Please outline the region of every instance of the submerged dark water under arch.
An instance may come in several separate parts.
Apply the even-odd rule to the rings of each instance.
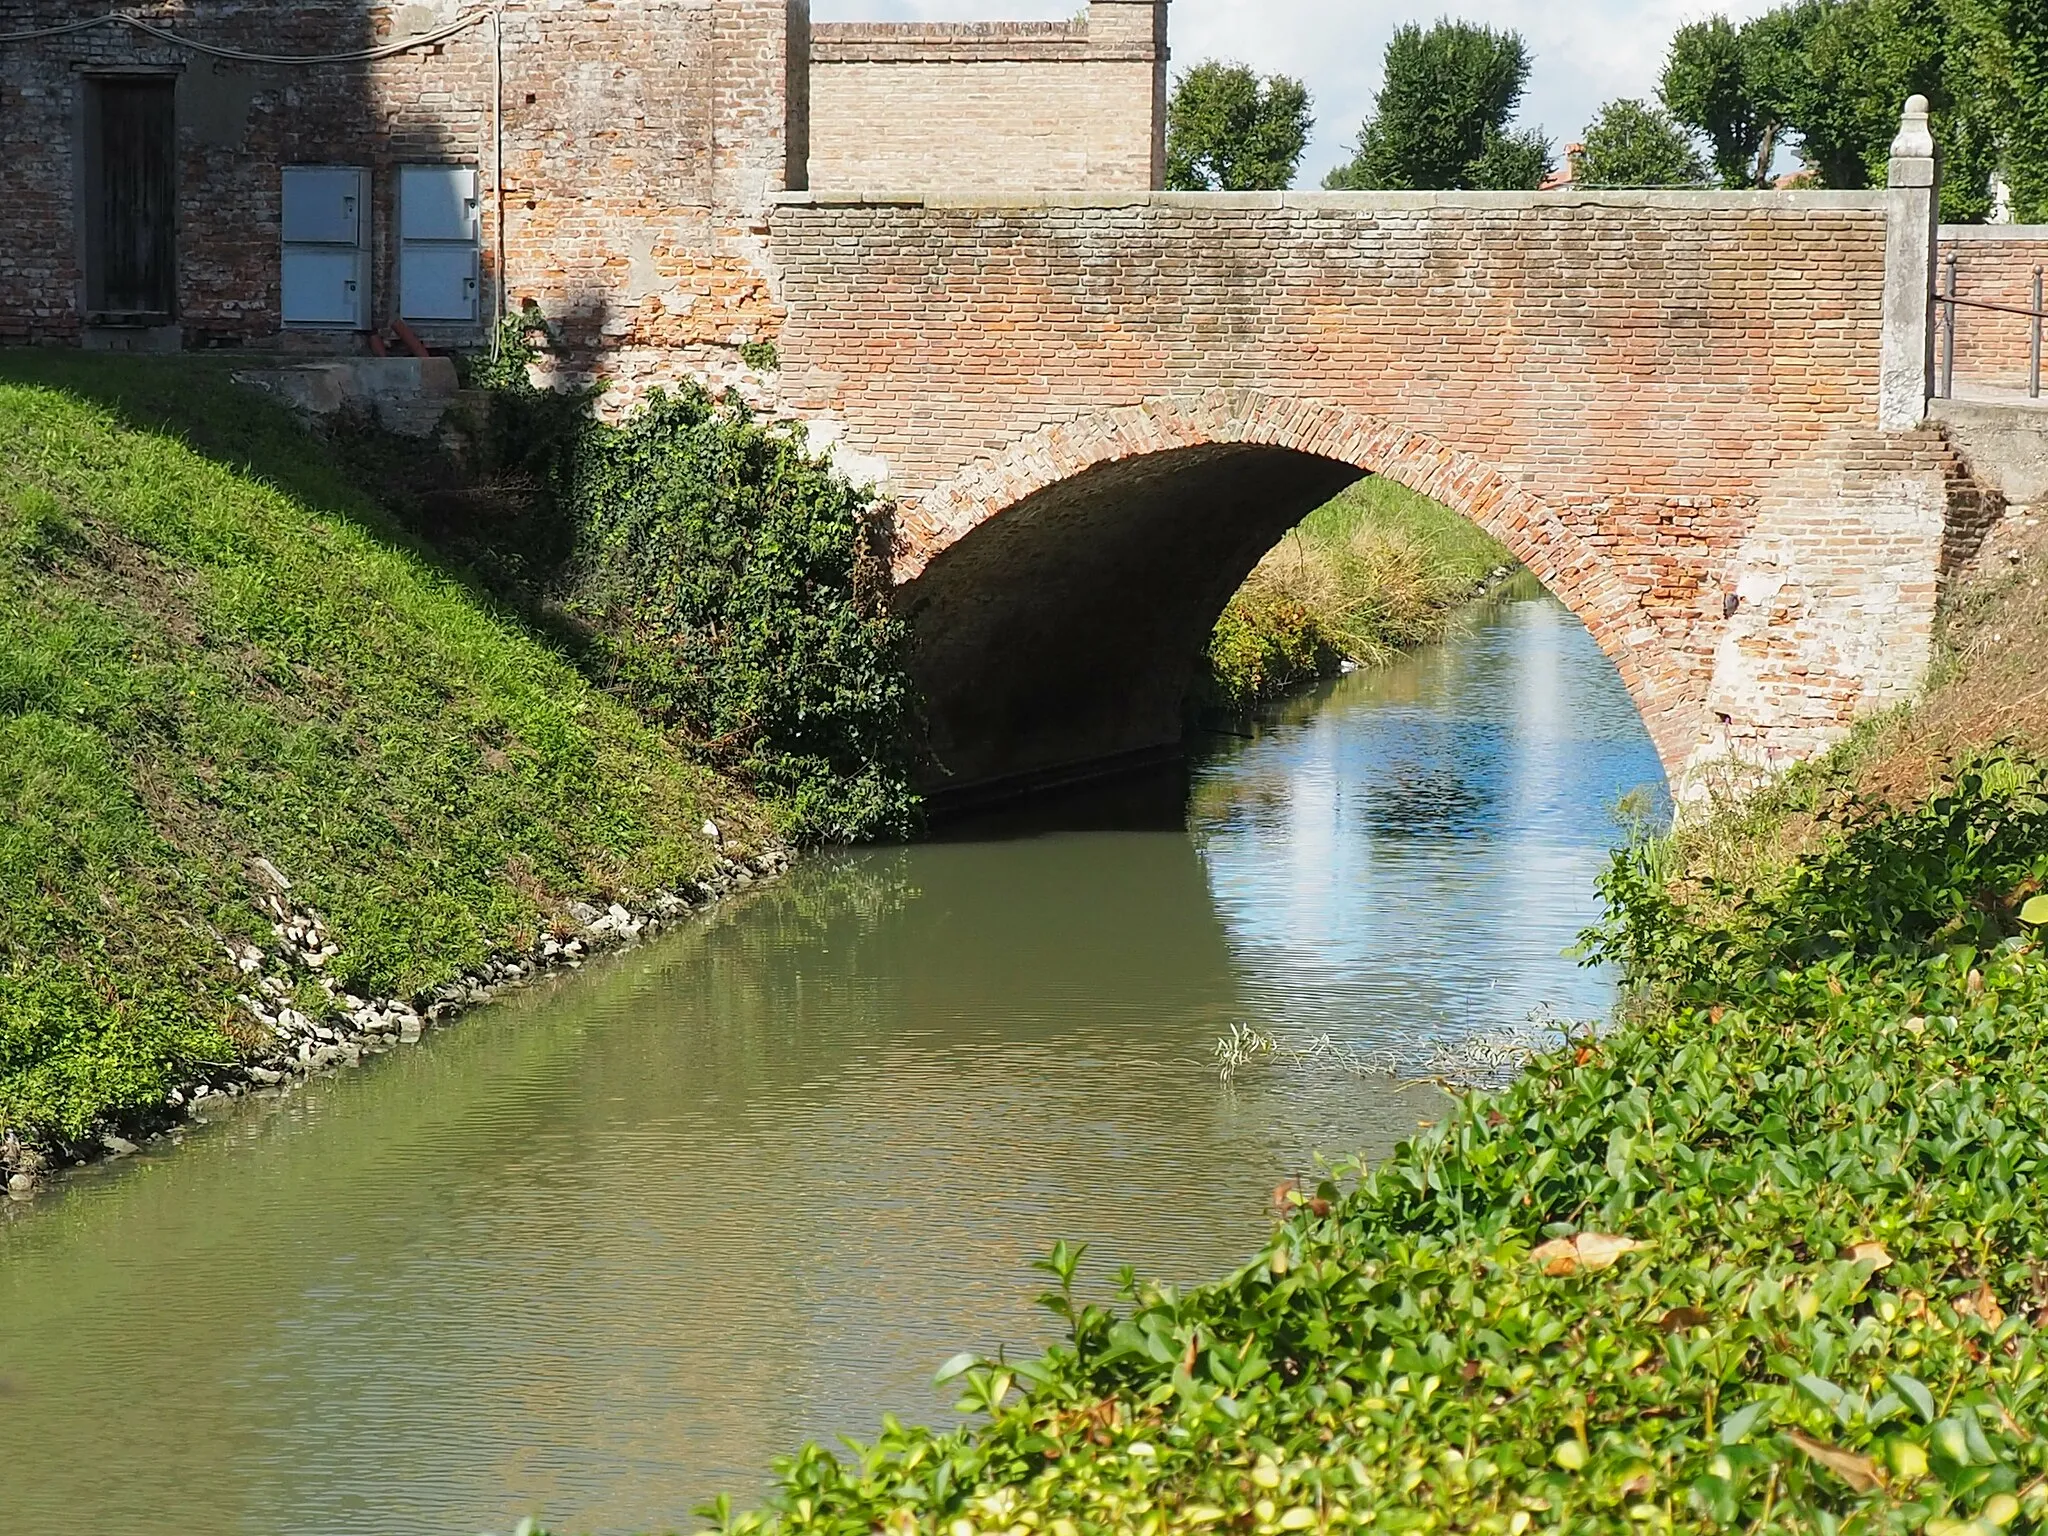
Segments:
[[[1026,809],[917,847],[824,858],[718,919],[475,1016],[427,1044],[190,1135],[183,1149],[94,1170],[0,1226],[0,1502],[13,1531],[417,1536],[507,1529],[525,1512],[594,1533],[690,1526],[690,1507],[718,1490],[752,1498],[771,1459],[807,1437],[870,1432],[882,1412],[942,1414],[928,1375],[957,1348],[1027,1350],[1048,1336],[1025,1265],[1060,1237],[1089,1240],[1096,1284],[1118,1263],[1185,1283],[1229,1270],[1258,1243],[1273,1184],[1327,1157],[1380,1153],[1438,1108],[1436,1093],[1322,1066],[1264,1063],[1221,1083],[1210,1052],[1235,1023],[1422,1068],[1443,1045],[1551,1012],[1599,1015],[1613,984],[1560,954],[1597,910],[1590,883],[1618,834],[1610,805],[1661,771],[1614,670],[1563,607],[1526,585],[1475,614],[1441,646],[1286,703],[1249,735],[1209,741],[1184,778]]]

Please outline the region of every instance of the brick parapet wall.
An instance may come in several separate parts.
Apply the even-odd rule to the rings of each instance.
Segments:
[[[821,23],[811,27],[808,187],[821,189],[900,187],[1150,189],[1162,180],[1166,53],[1163,4],[1140,0],[1095,0],[1084,17],[1068,22]]]
[[[1308,194],[992,197],[785,200],[772,219],[788,317],[782,340],[784,403],[910,504],[903,574],[911,575],[1027,490],[1048,436],[1123,443],[1133,408],[1186,414],[1172,403],[1247,392],[1273,411],[1336,412],[1359,442],[1405,441],[1340,456],[1448,499],[1492,527],[1559,590],[1622,663],[1673,772],[1711,755],[1800,755],[1833,738],[1859,711],[1908,696],[1928,655],[1952,457],[1935,433],[1884,434],[1876,426],[1888,212],[1881,194],[1584,194],[1536,197],[1494,194]],[[1482,494],[1439,472],[1453,459],[1499,489]],[[960,486],[994,485],[962,523]],[[1541,511],[1490,521],[1508,503]]]
[[[2048,268],[2048,226],[1943,226],[1937,280],[1946,283],[1948,256],[1955,255],[1958,296],[2024,310],[2034,305],[2034,273]],[[1958,396],[1975,394],[2018,395],[2029,389],[2033,325],[2027,316],[1958,306],[1955,351],[1955,379]]]
[[[297,163],[363,165],[373,170],[376,319],[393,314],[397,167],[410,163],[468,163],[482,174],[486,292],[492,287],[501,236],[509,301],[532,298],[566,324],[587,365],[603,350],[643,361],[661,350],[692,353],[731,383],[743,379],[736,344],[772,335],[779,316],[766,273],[764,208],[785,182],[787,0],[691,0],[599,6],[576,0],[509,0],[503,8],[503,198],[491,183],[497,159],[493,32],[489,20],[430,46],[371,63],[294,66],[224,62],[114,26],[31,44],[0,45],[0,152],[11,196],[0,210],[0,338],[75,340],[83,324],[76,207],[83,78],[97,71],[154,70],[177,76],[180,157],[179,318],[189,343],[266,344],[278,338],[281,167]],[[167,23],[197,41],[274,54],[328,54],[373,46],[456,19],[458,5],[246,4],[199,0]],[[99,0],[0,0],[0,32],[102,14]],[[348,336],[292,333],[283,345],[351,345]]]

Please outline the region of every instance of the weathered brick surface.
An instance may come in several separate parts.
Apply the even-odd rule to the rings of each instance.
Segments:
[[[899,572],[914,594],[981,530],[1106,466],[1220,444],[1271,444],[1394,478],[1458,507],[1499,536],[1580,615],[1623,671],[1674,774],[1721,756],[1784,761],[1834,738],[1858,712],[1906,697],[1925,667],[1954,458],[1933,432],[1885,435],[1875,425],[1887,216],[1880,196],[1606,194],[1535,198],[1444,194],[1086,199],[788,202],[772,220],[784,303],[784,404],[838,441],[846,462],[906,498]]]
[[[1036,23],[817,24],[811,30],[808,186],[819,190],[980,189],[1147,190],[1163,184],[1166,71],[1165,0],[1097,0],[1073,21]]]
[[[2034,307],[2034,273],[2048,270],[2048,226],[1944,226],[1938,279],[1946,285],[1949,255],[1955,256],[1956,291],[1960,297],[2022,309]],[[1955,349],[1955,384],[1959,397],[1975,393],[2019,394],[2029,389],[2033,324],[2026,316],[1971,308],[1958,304]]]
[[[392,315],[397,166],[409,163],[465,163],[483,173],[486,290],[502,248],[508,300],[535,299],[612,372],[740,374],[736,344],[771,334],[778,318],[762,269],[763,209],[785,180],[788,0],[509,0],[502,8],[503,97],[489,18],[440,43],[380,61],[307,67],[216,60],[112,26],[37,43],[0,46],[0,158],[7,196],[0,206],[0,338],[75,340],[84,322],[75,207],[85,75],[148,68],[177,76],[180,165],[178,318],[189,344],[269,344],[278,333],[281,166],[298,163],[368,165],[375,175],[376,319]],[[308,0],[190,0],[160,17],[183,36],[223,46],[288,56],[352,51],[432,30],[462,14],[453,0],[397,5]],[[102,0],[0,0],[0,33],[102,14]],[[500,152],[493,114],[502,101],[502,190],[492,184]],[[355,345],[314,334],[285,344]]]

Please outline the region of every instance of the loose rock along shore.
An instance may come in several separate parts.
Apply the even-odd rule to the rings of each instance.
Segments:
[[[578,968],[589,958],[636,943],[788,869],[790,857],[779,848],[745,859],[721,858],[709,876],[678,889],[657,892],[631,905],[570,902],[555,923],[540,928],[530,949],[496,956],[477,969],[415,996],[367,999],[349,993],[325,971],[340,951],[319,912],[294,897],[291,879],[266,860],[256,860],[250,872],[267,890],[260,903],[276,937],[266,948],[223,940],[223,947],[248,983],[236,1001],[250,1024],[269,1035],[265,1047],[240,1063],[202,1063],[204,1071],[170,1092],[156,1114],[74,1145],[31,1146],[9,1133],[0,1144],[0,1168],[9,1202],[30,1202],[65,1168],[142,1151],[142,1143],[171,1135],[211,1106],[250,1094],[284,1091],[297,1081],[350,1066],[421,1039],[429,1028],[444,1026],[467,1010],[547,975]]]

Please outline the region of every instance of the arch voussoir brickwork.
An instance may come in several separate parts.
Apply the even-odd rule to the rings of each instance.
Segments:
[[[1455,509],[1500,541],[1582,621],[1619,671],[1668,766],[1680,765],[1698,737],[1699,701],[1687,698],[1670,681],[1680,670],[1663,656],[1664,641],[1640,603],[1556,509],[1494,469],[1428,435],[1378,417],[1319,401],[1244,390],[1217,390],[1194,396],[1166,396],[1082,416],[1034,431],[1001,453],[982,459],[899,511],[893,575],[905,587],[960,541],[1038,493],[1102,467],[1160,454],[1238,444],[1285,449],[1385,477]]]

